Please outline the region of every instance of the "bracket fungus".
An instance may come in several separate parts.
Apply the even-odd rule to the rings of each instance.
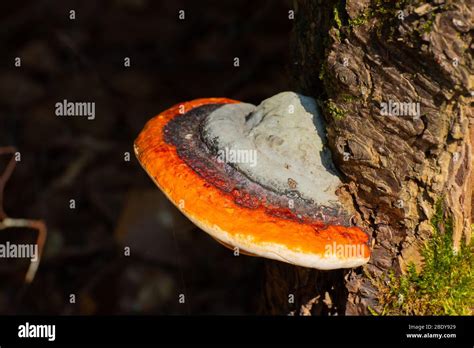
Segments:
[[[360,266],[369,260],[368,235],[351,223],[351,216],[335,192],[342,184],[333,165],[330,152],[325,145],[324,125],[314,99],[291,92],[283,92],[265,100],[258,106],[224,98],[198,99],[176,105],[156,116],[148,122],[136,140],[134,146],[136,155],[144,169],[163,192],[190,220],[224,245],[238,249],[242,252],[307,267],[325,270]]]

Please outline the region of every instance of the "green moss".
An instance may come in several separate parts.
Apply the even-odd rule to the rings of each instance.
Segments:
[[[354,102],[360,100],[360,98],[349,94],[344,94],[340,95],[340,97],[343,102]]]
[[[326,75],[326,64],[322,63],[324,64],[321,64],[320,70],[319,72],[319,76],[318,76],[321,81],[323,81]]]
[[[339,14],[339,11],[336,5],[333,9],[334,21],[336,25],[336,26],[339,30],[342,26],[342,23],[341,18]]]
[[[382,0],[376,0],[372,2],[372,9],[373,7],[372,14],[373,16],[378,15],[386,15],[391,13],[393,4],[392,3],[388,3]]]
[[[424,261],[422,271],[417,271],[414,264],[410,263],[405,274],[397,277],[392,271],[388,275],[388,283],[379,287],[381,297],[379,301],[383,308],[382,314],[395,315],[472,315],[472,308],[474,308],[474,253],[473,242],[469,245],[462,243],[459,251],[455,252],[452,245],[453,221],[451,217],[445,218],[443,205],[439,202],[436,206],[436,212],[431,221],[434,230],[434,234],[421,251]]]
[[[336,120],[342,120],[345,116],[345,111],[337,106],[330,98],[329,100],[325,101],[324,104],[324,108],[327,113],[333,118]]]
[[[353,19],[349,19],[348,21],[351,28],[357,26],[359,26],[364,24],[369,20],[370,16],[369,12],[364,12],[363,14]]]
[[[410,0],[402,0],[398,1],[386,0],[372,0],[370,8],[370,17],[375,17],[379,19],[376,25],[376,32],[378,36],[389,42],[394,40],[394,35],[397,28],[400,20],[398,17],[399,11],[403,11],[410,2]]]
[[[397,12],[404,6],[406,1],[393,1],[373,0],[366,11],[357,17],[353,19],[349,19],[348,23],[350,27],[359,26],[366,23],[370,19],[374,17],[379,17],[385,20],[388,19],[392,20],[397,16]]]
[[[349,26],[348,17],[345,7],[347,2],[340,0],[335,3],[333,9],[333,22],[334,22],[333,26],[336,30],[335,29],[335,34],[338,40],[345,38],[347,34],[346,30]]]
[[[435,18],[436,18],[436,13],[432,12],[431,13],[429,17],[424,23],[420,25],[419,29],[421,33],[428,33],[432,30]]]

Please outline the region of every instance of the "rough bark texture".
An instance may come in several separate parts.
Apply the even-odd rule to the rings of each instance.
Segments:
[[[470,240],[472,222],[474,118],[472,107],[474,84],[472,50],[474,45],[472,39],[474,1],[394,2],[350,0],[345,1],[303,0],[294,2],[295,18],[293,52],[296,89],[319,100],[327,123],[326,128],[333,157],[346,183],[344,190],[348,205],[355,210],[358,224],[371,234],[373,251],[370,263],[358,269],[326,272],[298,268],[269,261],[267,265],[265,295],[265,311],[274,314],[336,314],[359,315],[369,314],[368,307],[378,310],[377,290],[369,278],[383,279],[388,270],[403,272],[407,262],[422,263],[418,248],[432,235],[430,221],[436,201],[443,199],[454,224],[453,242],[456,248],[462,239]],[[420,117],[381,116],[381,103],[390,101],[420,103]]]

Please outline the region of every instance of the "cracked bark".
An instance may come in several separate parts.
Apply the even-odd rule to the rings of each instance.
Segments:
[[[388,270],[403,272],[407,263],[423,264],[418,249],[431,235],[430,221],[437,200],[444,199],[446,211],[454,220],[453,246],[457,247],[462,239],[469,241],[473,219],[473,169],[474,119],[471,92],[474,88],[472,51],[474,47],[472,39],[474,0],[420,2],[413,1],[391,2],[361,0],[333,1],[300,0],[294,2],[295,20],[293,47],[293,74],[297,91],[320,100],[325,118],[329,143],[336,163],[345,181],[344,193],[348,207],[355,211],[357,221],[372,237],[373,254],[368,265],[353,270],[319,271],[300,268],[271,261],[267,261],[264,294],[264,312],[274,314],[369,315],[368,307],[379,310],[377,290],[368,278],[383,279]],[[381,116],[381,103],[390,101],[420,103],[420,117]],[[337,117],[328,105],[342,114]]]

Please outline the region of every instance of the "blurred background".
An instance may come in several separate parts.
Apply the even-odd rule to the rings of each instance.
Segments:
[[[133,153],[133,141],[148,119],[176,103],[202,97],[227,97],[258,104],[262,99],[288,89],[289,39],[292,23],[288,18],[289,1],[174,1],[129,0],[73,1],[36,0],[19,2],[1,1],[0,10],[0,146],[15,146],[22,155],[5,190],[4,209],[10,217],[42,219],[48,227],[48,237],[43,258],[33,283],[25,286],[24,277],[29,265],[29,260],[0,259],[0,314],[253,314],[258,312],[261,293],[263,260],[242,255],[237,257],[194,226],[169,203],[140,167]],[[56,117],[55,104],[64,100],[96,103],[96,116],[93,121],[83,117]],[[0,231],[0,243],[35,243],[35,230],[7,229]],[[0,174],[10,157],[0,156]],[[15,67],[15,57],[21,57],[21,67]],[[123,66],[125,57],[130,57],[130,67]],[[179,10],[184,10],[185,20],[179,20]],[[234,57],[239,57],[240,67],[234,67]],[[75,199],[76,209],[70,209],[70,199]],[[130,256],[123,255],[125,246],[130,247]],[[179,303],[179,294],[185,294],[185,303]],[[75,20],[70,19],[70,10],[75,10]],[[70,303],[70,294],[75,294],[75,303]],[[124,157],[127,152],[131,153],[130,162]]]

